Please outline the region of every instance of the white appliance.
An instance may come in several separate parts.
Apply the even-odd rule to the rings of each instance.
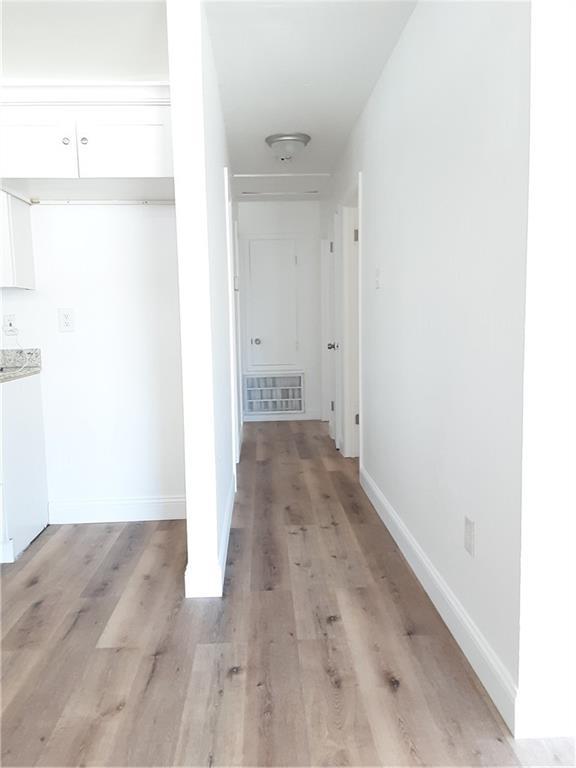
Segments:
[[[13,562],[48,524],[48,501],[43,420],[41,397],[41,376],[37,374],[4,382],[0,384],[0,535],[0,561],[6,563]]]

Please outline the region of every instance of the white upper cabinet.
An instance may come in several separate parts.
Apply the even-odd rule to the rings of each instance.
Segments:
[[[78,152],[79,174],[80,178],[149,177],[171,177],[173,173],[169,116],[170,110],[168,106],[153,107],[144,106],[127,108],[90,109],[78,115],[76,127]]]
[[[67,110],[35,106],[3,108],[0,123],[0,175],[4,178],[73,178],[78,176],[78,166],[76,146],[76,132],[74,116]]]
[[[30,213],[30,205],[0,190],[0,287],[4,288],[11,287],[33,289],[35,285],[33,250]]]
[[[38,103],[34,105],[4,104],[0,118],[0,176],[6,179],[141,178],[173,177],[170,123],[170,107],[166,104],[116,104],[98,105],[90,103],[90,98],[102,98],[102,93],[85,93],[78,93],[78,103],[68,102],[59,106]],[[53,93],[43,94],[38,87],[28,98],[54,98]],[[134,88],[128,88],[125,98],[139,97]]]

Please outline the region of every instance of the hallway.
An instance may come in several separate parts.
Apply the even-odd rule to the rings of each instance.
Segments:
[[[2,568],[3,610],[3,765],[91,766],[214,765],[387,765],[520,765],[512,740],[467,663],[357,483],[357,462],[341,458],[320,422],[246,423],[223,599],[183,600],[182,576],[186,557],[183,521],[100,525],[51,526],[14,565]],[[526,765],[569,764],[569,755],[555,754],[551,744],[533,743]]]

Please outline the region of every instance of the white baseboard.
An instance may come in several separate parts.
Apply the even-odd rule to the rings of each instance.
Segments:
[[[487,640],[395,510],[363,466],[360,466],[360,482],[382,520],[392,535],[416,575],[484,686],[511,731],[514,732],[514,718],[517,687],[511,675]]]
[[[212,557],[210,559],[205,558],[201,562],[188,562],[185,572],[185,598],[209,598],[222,596],[223,576],[223,572],[216,558]]]
[[[235,477],[231,481],[227,496],[223,522],[221,528],[219,537],[217,558],[207,552],[200,562],[188,562],[185,573],[185,594],[187,598],[222,597],[228,547],[235,497]]]
[[[0,563],[11,563],[15,562],[15,556],[13,540],[9,539],[1,542],[0,547]]]
[[[231,482],[226,502],[225,515],[219,538],[218,555],[219,564],[222,574],[222,586],[224,579],[231,526],[236,492],[235,476]]]
[[[321,413],[311,412],[309,413],[277,413],[248,414],[244,414],[243,418],[244,422],[260,422],[283,421],[291,421],[322,420]]]
[[[168,496],[166,497],[150,497],[58,500],[49,502],[49,524],[105,523],[185,519],[185,496]]]

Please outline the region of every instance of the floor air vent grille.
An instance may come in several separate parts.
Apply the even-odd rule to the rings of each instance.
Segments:
[[[304,413],[304,385],[302,373],[283,374],[262,376],[258,375],[244,375],[244,409],[245,415],[256,415],[288,413]]]

